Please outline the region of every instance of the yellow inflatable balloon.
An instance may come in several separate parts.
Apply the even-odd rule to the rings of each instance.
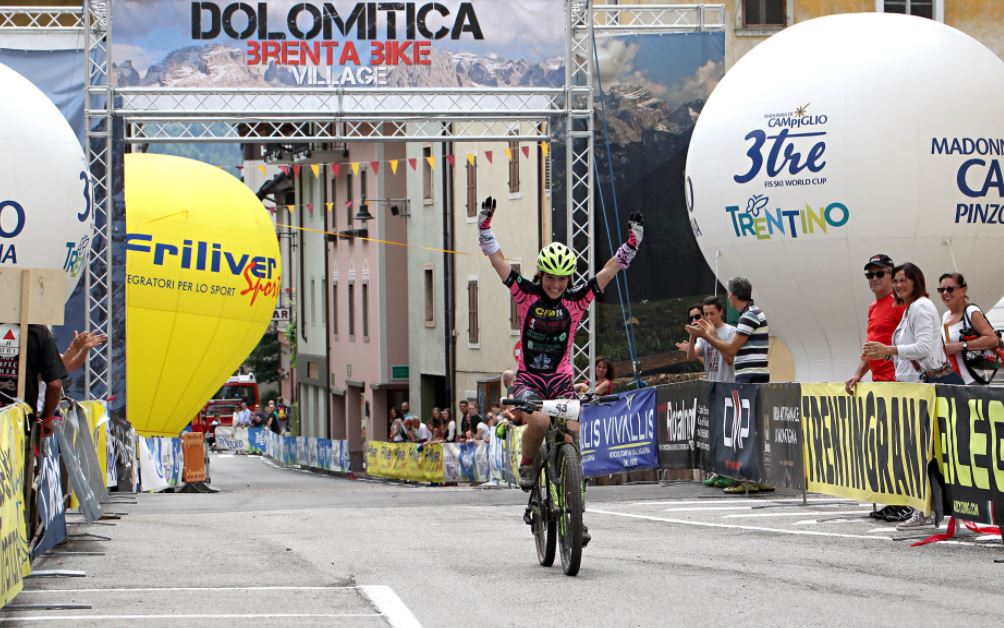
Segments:
[[[126,415],[139,433],[148,436],[170,436],[177,435],[255,348],[272,318],[280,287],[280,254],[274,226],[266,210],[252,191],[221,169],[197,161],[165,155],[133,154],[125,155],[126,239]]]

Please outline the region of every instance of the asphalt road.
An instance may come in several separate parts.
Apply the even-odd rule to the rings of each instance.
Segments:
[[[587,521],[593,537],[578,578],[563,577],[560,568],[537,566],[531,536],[522,521],[523,493],[513,490],[418,486],[340,479],[298,470],[280,469],[258,457],[215,455],[212,464],[214,494],[143,494],[132,503],[110,504],[107,510],[126,514],[112,526],[71,525],[71,532],[110,536],[110,541],[73,540],[57,551],[103,553],[55,555],[36,560],[35,569],[85,570],[82,578],[31,578],[14,604],[78,603],[91,609],[0,611],[0,623],[31,625],[91,625],[488,626],[819,625],[1001,626],[1004,621],[1004,565],[1001,539],[967,533],[957,541],[912,548],[892,526],[867,518],[871,506],[812,494],[804,507],[800,496],[729,497],[694,483],[589,488]]]

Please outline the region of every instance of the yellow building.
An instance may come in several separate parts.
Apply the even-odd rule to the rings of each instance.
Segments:
[[[1000,56],[1004,58],[1004,3],[1000,0],[725,0],[726,30],[725,59],[726,68],[730,67],[743,55],[759,43],[786,26],[826,15],[842,13],[882,11],[896,13],[907,13],[937,20],[960,30],[977,39]]]

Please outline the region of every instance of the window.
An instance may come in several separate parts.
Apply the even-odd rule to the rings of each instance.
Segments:
[[[346,229],[352,228],[353,220],[354,191],[353,188],[353,176],[349,173],[346,178],[347,179],[346,188]]]
[[[361,296],[362,300],[362,321],[363,339],[368,341],[369,337],[369,287],[368,283],[363,283]]]
[[[467,205],[467,217],[472,218],[476,217],[478,212],[477,191],[477,164],[476,159],[466,161]]]
[[[355,334],[355,322],[354,283],[350,282],[348,286],[348,313],[349,317],[348,319],[349,335],[351,340],[354,340]]]
[[[508,142],[509,151],[512,156],[508,166],[508,190],[510,194],[516,194],[520,191],[519,168],[519,163],[520,147],[518,141]]]
[[[910,15],[932,19],[941,19],[940,15],[936,15],[936,9],[940,8],[935,5],[940,3],[933,0],[879,0],[880,6],[876,9],[888,13],[908,14]]]
[[[478,280],[468,280],[468,302],[469,318],[468,322],[469,326],[469,344],[476,345],[479,343],[479,326],[478,303],[479,294],[478,291]]]
[[[786,0],[744,0],[743,6],[744,10],[743,20],[745,26],[749,27],[766,26],[784,26],[786,23],[785,8]]]
[[[423,160],[422,158],[423,188],[423,199],[429,201],[433,201],[433,171],[429,161],[432,156],[432,147],[423,147],[422,152]]]
[[[424,270],[424,283],[425,305],[425,320],[426,326],[435,326],[435,304],[434,281],[434,269],[427,266]]]
[[[332,288],[332,318],[331,323],[333,336],[337,338],[338,334],[339,316],[338,291],[338,283],[333,281]]]
[[[519,334],[519,323],[517,309],[515,299],[511,297],[510,302],[510,331]],[[516,263],[511,264],[511,268],[519,274],[521,270],[521,265]]]

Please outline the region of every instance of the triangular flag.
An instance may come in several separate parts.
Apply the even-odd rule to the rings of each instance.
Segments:
[[[263,177],[266,175],[266,166],[262,165],[258,165],[257,168]]]
[[[412,170],[415,171],[417,167],[417,159],[412,158],[408,158],[408,163]]]
[[[334,203],[332,202],[327,202],[325,203],[326,209],[329,213],[330,212],[332,211]]]
[[[435,170],[435,157],[430,156],[426,156],[425,159],[431,169]]]
[[[373,171],[375,175],[378,174],[379,166],[380,162],[378,161],[371,161],[369,162]]]
[[[310,164],[311,171],[312,171],[315,178],[319,178],[320,172],[320,164]]]
[[[345,205],[347,207],[351,207],[352,203],[352,201],[350,200],[346,200]]]
[[[467,153],[466,156],[467,161],[470,166],[474,167],[475,165],[475,154],[473,153]]]
[[[284,175],[289,176],[290,173],[289,166],[285,165],[280,165],[279,168],[282,172]]]
[[[235,168],[239,171],[243,171],[244,167],[243,165],[236,165]]]
[[[277,209],[273,206],[267,206],[266,208],[271,214],[275,214],[276,210]]]
[[[485,156],[489,164],[493,163],[492,159],[493,151],[489,150],[485,150]]]
[[[507,147],[504,149],[504,153],[508,161],[512,161],[513,157],[513,154],[511,148]]]
[[[523,153],[526,158],[529,158],[529,146],[525,145],[521,147],[521,149]]]
[[[394,159],[393,160],[389,160],[389,162],[391,169],[392,173],[396,175],[398,167],[398,160]]]
[[[300,174],[301,166],[299,165],[293,165],[292,167],[294,178],[299,178]]]
[[[540,146],[542,154],[545,158],[548,157],[549,153],[549,143],[547,142],[541,142]]]
[[[294,205],[292,204],[287,204],[286,207],[289,214],[292,214],[294,209]]]
[[[312,203],[308,203],[307,206],[308,211],[312,214],[313,212],[313,208],[314,208]]]
[[[332,163],[331,165],[333,178],[337,178],[339,176],[340,170],[340,163]]]
[[[358,176],[360,166],[360,162],[351,162],[351,164],[350,164],[352,172],[354,176]]]
[[[451,154],[445,156],[448,162],[451,167],[455,167],[455,155]]]

